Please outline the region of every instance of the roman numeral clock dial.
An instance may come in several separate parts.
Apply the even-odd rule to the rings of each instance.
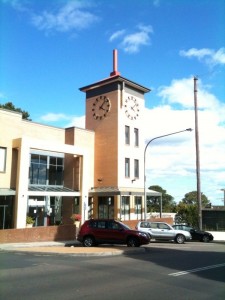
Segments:
[[[132,96],[128,96],[125,100],[124,109],[125,107],[125,113],[128,118],[132,120],[136,120],[138,118],[139,114],[139,106],[138,102],[136,98]]]
[[[109,112],[111,107],[111,104],[109,98],[106,96],[98,96],[93,103],[92,108],[92,110],[93,118],[97,120],[101,120],[105,118]]]

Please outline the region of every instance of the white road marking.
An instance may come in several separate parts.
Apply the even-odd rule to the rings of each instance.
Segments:
[[[220,264],[209,266],[204,267],[200,268],[193,269],[184,271],[177,272],[168,274],[170,276],[175,276],[173,277],[185,275],[192,273],[206,270],[211,269],[222,267],[224,267],[225,265],[225,263],[221,263],[223,264]]]

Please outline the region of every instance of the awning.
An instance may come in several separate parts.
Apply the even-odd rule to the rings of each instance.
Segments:
[[[28,191],[38,191],[55,192],[78,192],[71,189],[65,187],[49,186],[29,186]]]
[[[8,188],[0,188],[0,196],[12,196],[16,194],[15,190]]]
[[[27,195],[30,196],[52,196],[71,197],[76,197],[80,196],[80,191],[76,191],[65,187],[49,186],[39,186],[35,185],[37,186],[29,186]]]
[[[144,191],[140,190],[141,189],[135,190],[131,190],[122,188],[114,187],[95,187],[90,190],[89,191],[89,195],[90,197],[97,196],[114,196],[118,195],[127,196],[133,195],[140,196],[144,195]],[[151,190],[149,190],[145,193],[149,196],[156,196],[160,197],[162,194],[158,192]]]

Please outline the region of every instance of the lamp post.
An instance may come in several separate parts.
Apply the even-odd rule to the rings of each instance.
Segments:
[[[157,139],[172,135],[180,133],[187,131],[192,131],[192,129],[190,128],[176,132],[171,133],[156,137],[150,140],[146,145],[144,151],[144,216],[145,222],[147,219],[147,207],[146,190],[146,152],[147,148],[151,142]],[[161,212],[161,209],[160,210]]]

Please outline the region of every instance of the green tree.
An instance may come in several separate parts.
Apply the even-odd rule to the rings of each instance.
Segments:
[[[177,223],[187,223],[192,226],[194,227],[198,227],[199,222],[198,217],[198,206],[197,195],[197,191],[191,191],[193,192],[186,193],[183,199],[178,204],[176,208],[177,213],[175,217],[176,224]],[[202,207],[206,207],[210,203],[207,197],[202,193],[201,195]]]
[[[177,209],[177,213],[175,217],[175,222],[178,223],[186,223],[194,227],[198,227],[198,208],[196,204],[192,204],[190,205],[180,201],[176,208]]]
[[[161,187],[162,186],[155,185],[154,186],[150,186],[149,189],[153,190],[162,194],[162,211],[165,212],[175,212],[176,210],[176,204],[173,197],[170,195],[166,193],[168,192]],[[158,196],[147,196],[148,213],[149,212],[159,212],[160,210],[160,200]]]
[[[6,109],[22,113],[22,118],[26,120],[31,121],[30,117],[29,119],[30,115],[27,111],[25,111],[20,108],[16,108],[12,102],[8,102],[4,104],[0,104],[0,108]]]
[[[183,199],[182,200],[183,203],[190,205],[196,205],[197,203],[197,191],[191,191],[193,192],[186,193]],[[208,204],[210,203],[210,202],[206,196],[202,193],[201,192],[201,197],[202,207],[204,207]]]

